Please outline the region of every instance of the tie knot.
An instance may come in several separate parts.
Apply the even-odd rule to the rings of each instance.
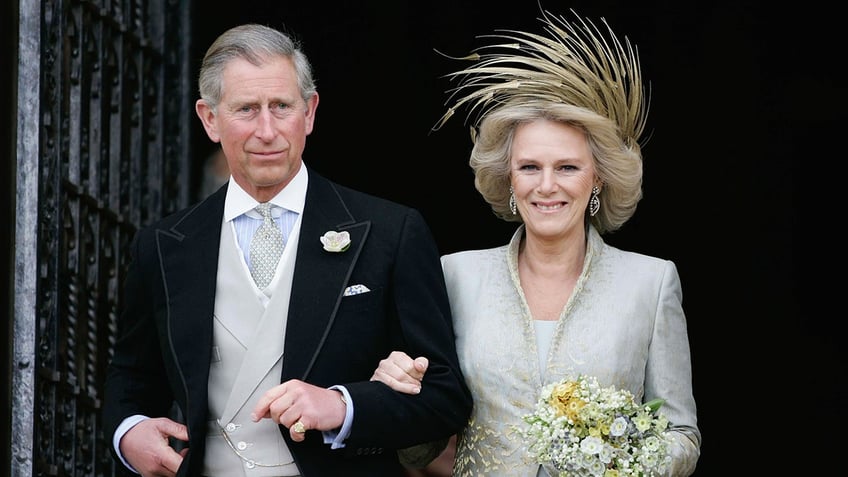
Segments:
[[[255,209],[262,217],[267,219],[271,217],[271,209],[272,205],[269,201],[264,203],[260,203]]]

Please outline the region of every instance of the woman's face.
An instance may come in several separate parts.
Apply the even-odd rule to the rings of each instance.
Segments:
[[[584,218],[593,185],[598,184],[592,155],[585,134],[579,129],[569,125],[547,120],[538,120],[518,126],[515,132],[511,153],[511,180],[518,210],[525,224],[528,236],[547,241],[553,241],[584,237]]]

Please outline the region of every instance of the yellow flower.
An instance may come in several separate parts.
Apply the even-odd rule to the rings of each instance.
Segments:
[[[573,381],[567,381],[556,385],[552,391],[549,402],[550,406],[556,411],[557,416],[566,416],[573,421],[577,420],[579,411],[586,403],[575,396],[578,390],[578,384]]]
[[[609,435],[610,431],[611,421],[609,418],[603,418],[598,424],[600,431],[603,435]]]
[[[555,386],[551,394],[551,399],[558,399],[566,401],[570,399],[574,395],[578,389],[577,383],[573,381],[567,381],[558,384]]]
[[[573,397],[568,403],[565,411],[565,415],[574,422],[580,422],[579,414],[580,410],[586,405],[586,402],[578,398]]]

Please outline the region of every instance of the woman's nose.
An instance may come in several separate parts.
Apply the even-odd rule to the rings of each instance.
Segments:
[[[541,190],[548,191],[554,190],[557,185],[556,178],[554,171],[545,168],[542,172],[540,179],[539,187]]]

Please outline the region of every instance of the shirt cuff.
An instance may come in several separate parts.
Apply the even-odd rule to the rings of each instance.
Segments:
[[[346,412],[344,422],[339,430],[322,431],[324,442],[326,444],[330,444],[332,449],[345,448],[344,442],[349,436],[351,430],[354,411],[353,410],[353,401],[347,390],[344,386],[336,386],[332,386],[328,389],[340,391],[342,395],[342,400],[346,405]]]
[[[125,419],[117,428],[113,437],[113,446],[116,454],[125,467],[136,474],[140,473],[128,463],[120,451],[120,442],[124,435],[133,427],[137,424],[147,419],[149,417],[142,415],[134,415]]]

